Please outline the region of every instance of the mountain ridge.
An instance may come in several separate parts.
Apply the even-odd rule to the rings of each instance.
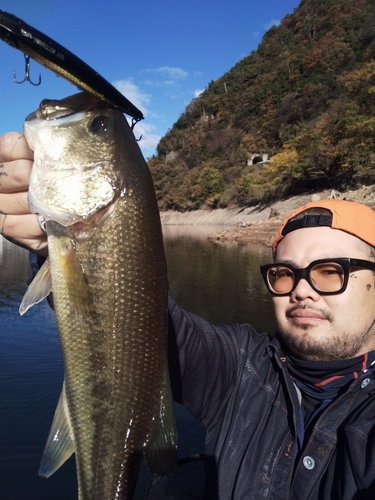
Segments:
[[[184,211],[205,207],[249,206],[259,203],[265,203],[312,189],[342,189],[375,182],[375,149],[373,140],[375,129],[375,8],[373,0],[302,0],[298,8],[266,33],[257,49],[243,59],[216,81],[211,81],[201,95],[191,101],[174,125],[159,142],[156,154],[147,161],[153,176],[160,209]],[[270,160],[265,162],[259,161],[262,156]]]

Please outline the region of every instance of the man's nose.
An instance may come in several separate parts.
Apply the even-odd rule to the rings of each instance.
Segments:
[[[296,286],[291,294],[291,300],[296,302],[304,300],[309,299],[316,301],[320,299],[320,294],[310,285],[306,279],[301,277],[298,281]]]

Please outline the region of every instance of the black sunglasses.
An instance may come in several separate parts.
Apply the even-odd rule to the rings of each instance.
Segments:
[[[332,258],[312,261],[306,268],[297,268],[288,263],[278,263],[268,264],[260,266],[260,270],[266,285],[271,294],[275,296],[286,296],[292,293],[301,279],[305,279],[311,287],[321,295],[331,295],[343,293],[347,287],[350,272],[351,268],[361,268],[375,271],[375,263],[370,261],[352,258]]]

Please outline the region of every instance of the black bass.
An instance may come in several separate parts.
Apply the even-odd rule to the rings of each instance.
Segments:
[[[157,475],[170,474],[174,469],[176,450],[175,423],[167,363],[167,275],[159,214],[150,173],[130,128],[123,114],[86,93],[80,93],[59,101],[44,100],[36,112],[27,117],[24,128],[26,138],[35,155],[29,190],[29,203],[31,211],[45,216],[48,239],[49,258],[30,286],[20,308],[22,313],[52,290],[58,328],[64,358],[65,380],[39,472],[48,477],[75,451],[80,500],[100,500],[131,499],[141,459],[144,454],[150,469]]]

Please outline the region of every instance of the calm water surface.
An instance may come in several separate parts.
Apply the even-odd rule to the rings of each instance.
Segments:
[[[24,280],[30,273],[27,252],[10,244],[0,237],[0,438],[0,500],[77,500],[74,456],[72,457],[49,479],[39,477],[37,472],[61,388],[63,377],[63,367],[54,314],[45,302],[33,307],[21,318],[18,313],[18,307],[25,290]],[[166,226],[164,230],[169,273],[170,292],[176,301],[188,310],[201,315],[215,323],[250,322],[257,330],[275,331],[270,298],[261,280],[259,265],[270,260],[270,252],[262,248],[256,249],[246,246],[218,244],[207,240],[207,234],[212,234],[214,228]],[[178,425],[180,457],[203,451],[204,431],[183,408],[177,405],[176,410]],[[149,477],[148,470],[142,469],[136,494],[138,500],[143,497]]]

